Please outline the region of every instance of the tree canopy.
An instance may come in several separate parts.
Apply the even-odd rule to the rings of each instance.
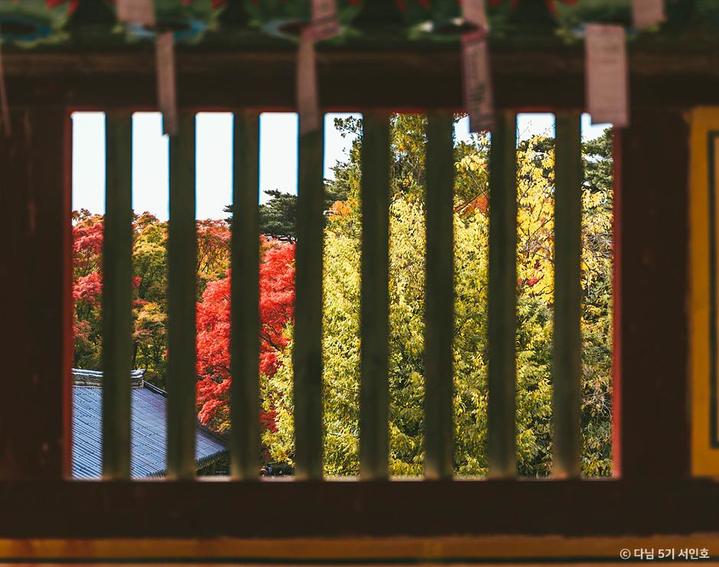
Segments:
[[[134,368],[146,368],[146,377],[161,387],[165,385],[166,376],[167,262],[167,223],[148,213],[133,216],[133,249],[132,254],[134,278],[133,317]],[[75,351],[73,365],[82,368],[100,368],[102,344],[101,325],[103,217],[84,210],[73,212],[73,282]],[[198,297],[203,293],[208,283],[224,277],[229,266],[229,227],[224,220],[202,220],[197,222],[198,248],[197,268],[198,282]]]
[[[418,115],[398,115],[391,117],[390,296],[390,470],[393,475],[420,475],[423,469],[425,187],[425,119]],[[517,146],[518,232],[517,259],[517,440],[519,473],[526,476],[547,476],[551,467],[551,353],[553,304],[554,140],[549,136],[534,136]],[[361,120],[349,118],[335,120],[341,133],[354,139],[346,161],[335,166],[333,178],[326,181],[324,264],[323,377],[325,472],[329,475],[356,475],[359,468],[359,316],[361,239],[360,176]],[[454,200],[455,260],[454,397],[455,472],[461,475],[486,475],[488,465],[486,456],[487,402],[488,149],[489,138],[477,135],[454,144],[455,186]],[[583,144],[582,307],[583,364],[582,391],[583,473],[593,477],[611,473],[611,320],[612,220],[611,140],[608,132]],[[263,458],[268,461],[293,464],[292,342],[294,305],[295,197],[271,190],[269,201],[260,208],[263,235],[260,240],[260,362],[262,401]],[[197,408],[199,420],[221,434],[229,431],[230,350],[230,315],[229,224],[224,220],[198,221],[197,360]],[[148,379],[163,387],[171,378],[166,375],[166,259],[167,223],[145,212],[135,216],[133,224],[134,304],[134,366],[146,368]],[[100,368],[103,217],[81,210],[73,214],[75,366]]]
[[[296,241],[296,230],[295,226],[297,205],[297,195],[275,190],[268,190],[264,192],[269,198],[267,202],[259,204],[259,221],[261,234],[268,238],[280,241],[292,243]],[[328,189],[325,193],[325,209],[329,208],[333,203],[346,199],[346,194]],[[228,206],[225,211],[232,214],[232,206]],[[331,185],[331,181],[327,186]]]
[[[424,366],[423,355],[424,253],[424,165],[425,121],[421,116],[402,115],[392,118],[392,177],[390,217],[390,470],[393,475],[420,475],[423,467],[423,426]],[[551,348],[553,292],[553,140],[537,135],[518,146],[518,238],[517,427],[519,473],[528,476],[548,475],[551,467]],[[484,136],[455,144],[455,320],[454,343],[455,470],[459,475],[486,475],[487,347],[488,141]],[[323,345],[324,378],[325,472],[330,475],[358,474],[359,353],[360,232],[359,139],[351,149],[349,162],[336,168],[333,188],[341,185],[349,197],[341,207],[332,207],[325,233]],[[585,474],[596,476],[610,473],[610,369],[611,179],[607,178],[610,150],[607,134],[598,140],[585,144],[586,179],[583,192],[584,215],[583,232],[584,247],[582,281],[585,292],[582,319],[584,362],[582,415],[584,439],[582,464]],[[265,432],[265,442],[273,460],[293,461],[292,371],[291,340],[281,358],[282,363],[271,381],[265,383],[265,407],[276,412],[276,429]],[[339,128],[358,134],[362,124],[354,119],[338,121]]]

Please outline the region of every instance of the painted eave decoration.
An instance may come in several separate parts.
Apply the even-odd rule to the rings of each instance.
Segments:
[[[160,32],[173,31],[177,44],[210,42],[217,46],[254,45],[273,45],[291,47],[310,20],[312,0],[155,0],[154,7],[157,22],[155,26],[119,24],[115,17],[115,0],[0,0],[0,36],[3,45],[24,48],[65,45],[85,51],[100,47],[153,38]],[[626,27],[629,40],[648,35],[716,42],[719,28],[719,2],[712,0],[665,0],[666,21],[640,35],[632,26],[632,0],[485,0],[490,37],[500,42],[523,43],[554,41],[571,42],[581,41],[584,26],[588,23],[614,23]],[[460,0],[388,0],[384,3],[368,3],[361,0],[337,0],[337,16],[342,32],[329,43],[366,45],[433,42],[459,43],[461,34],[473,27],[463,19]]]

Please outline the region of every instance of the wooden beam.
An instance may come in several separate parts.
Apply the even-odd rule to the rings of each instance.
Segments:
[[[515,349],[516,335],[516,285],[517,199],[516,176],[516,114],[504,113],[497,117],[497,123],[492,132],[489,166],[490,170],[490,208],[488,298],[488,394],[487,453],[489,464],[489,476],[495,478],[510,478],[516,475],[516,354]]]
[[[167,459],[167,476],[171,479],[187,479],[195,476],[196,384],[196,303],[197,243],[195,213],[195,118],[193,113],[181,113],[178,134],[170,138],[170,210],[168,226],[168,303],[167,438],[168,442]]]
[[[454,448],[453,389],[453,362],[452,341],[454,333],[454,262],[453,213],[454,199],[453,115],[448,112],[435,112],[428,115],[426,162],[426,241],[425,328],[425,443],[424,470],[426,478],[434,480],[451,478],[453,474]]]
[[[462,106],[460,51],[455,45],[435,45],[431,47],[377,49],[321,46],[317,53],[320,89],[324,111],[361,111],[370,109],[413,110],[445,108],[459,110]],[[110,107],[156,110],[154,65],[150,50],[134,48],[99,52],[49,52],[34,51],[3,54],[11,104],[63,104],[76,108],[102,110]],[[177,61],[178,105],[191,109],[232,111],[239,107],[291,111],[295,109],[295,55],[292,49],[267,48],[236,50],[203,47],[178,46]],[[584,107],[584,57],[581,46],[540,46],[532,50],[507,47],[493,42],[490,56],[497,108],[550,112],[556,109],[580,109]],[[629,46],[629,60],[632,104],[638,108],[719,104],[719,72],[711,49],[653,49]]]
[[[389,340],[389,215],[390,193],[390,121],[387,113],[365,113],[363,119],[363,134],[361,151],[362,185],[361,205],[362,209],[362,250],[361,265],[362,273],[360,330],[361,338],[360,383],[360,475],[364,480],[385,479],[389,476],[389,384],[388,380]]]
[[[131,410],[132,330],[132,247],[133,243],[132,220],[132,117],[130,112],[111,112],[106,117],[106,209],[104,221],[103,259],[102,332],[102,425],[103,479],[125,479],[130,477],[131,444],[130,433]]]
[[[232,273],[231,287],[231,369],[232,379],[231,406],[232,426],[230,451],[231,455],[232,477],[238,480],[258,479],[260,468],[260,427],[259,416],[260,404],[259,381],[260,318],[259,309],[259,119],[257,112],[235,112],[234,121],[233,200],[231,264]]]
[[[539,535],[561,534],[569,538],[590,535],[719,533],[719,518],[716,514],[719,486],[713,479],[694,480],[654,479],[647,477],[632,481],[612,480],[528,480],[516,482],[474,480],[365,482],[332,481],[316,482],[162,482],[116,481],[111,483],[91,482],[51,482],[35,483],[22,480],[4,483],[0,495],[0,538],[57,537],[61,538],[122,537],[216,538],[221,537],[263,538],[417,536],[510,534]],[[478,514],[478,502],[488,513]],[[252,514],[238,514],[238,510],[252,510]],[[282,521],[278,521],[277,511],[282,509]],[[187,521],[201,516],[203,521]]]
[[[5,327],[0,349],[4,366],[0,378],[2,393],[0,404],[0,479],[59,479],[70,471],[71,445],[70,428],[71,416],[72,312],[71,275],[72,257],[70,161],[71,133],[69,116],[63,108],[53,106],[40,109],[16,107],[12,114],[13,137],[0,139],[0,170],[3,176],[0,204],[4,217],[0,230],[3,245],[0,249],[0,307]]]
[[[343,537],[265,538],[252,539],[232,538],[115,538],[61,540],[35,537],[23,540],[0,539],[0,559],[11,563],[104,564],[127,563],[136,564],[181,562],[189,564],[341,564],[366,565],[447,564],[482,565],[488,567],[504,567],[508,565],[589,564],[617,567],[626,563],[617,561],[618,550],[646,549],[645,556],[659,556],[659,550],[678,550],[691,549],[697,560],[706,561],[712,557],[710,550],[719,548],[719,538],[716,534],[595,536],[567,538],[560,535],[525,536],[519,535],[380,537],[347,536]]]
[[[680,480],[689,475],[688,364],[688,332],[686,310],[688,287],[688,126],[682,112],[669,110],[641,111],[632,109],[630,127],[616,133],[614,153],[615,157],[614,312],[614,432],[615,474],[631,479],[656,478]]]
[[[554,239],[554,308],[552,386],[553,437],[552,441],[553,457],[553,474],[558,477],[578,477],[580,473],[581,445],[581,373],[582,369],[581,310],[582,292],[581,281],[582,231],[582,157],[580,113],[564,113],[556,115]]]
[[[322,372],[322,301],[324,202],[323,169],[323,129],[301,135],[299,145],[299,186],[297,208],[296,280],[295,321],[293,344],[295,457],[296,475],[300,480],[321,479],[323,472]]]

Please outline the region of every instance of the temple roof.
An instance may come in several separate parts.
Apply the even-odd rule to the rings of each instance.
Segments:
[[[133,478],[161,477],[166,472],[166,442],[167,434],[166,421],[167,399],[164,391],[142,380],[143,371],[134,371],[132,378],[131,427],[131,474]],[[102,391],[101,384],[102,374],[98,372],[73,369],[73,421],[72,428],[73,438],[72,477],[78,479],[91,479],[100,478],[102,470]],[[196,454],[197,468],[201,469],[223,456],[227,451],[224,441],[198,425],[196,436]]]

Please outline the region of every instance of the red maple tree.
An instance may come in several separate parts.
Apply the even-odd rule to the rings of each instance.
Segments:
[[[227,269],[229,262],[230,231],[226,221],[204,220],[197,223],[198,249],[197,265],[198,283],[201,298],[197,305],[197,402],[199,421],[219,431],[229,429],[230,351],[230,295],[231,275]],[[75,365],[84,368],[101,368],[103,216],[83,211],[73,213],[73,295],[74,305]],[[133,263],[140,274],[134,276],[133,314],[135,319],[133,338],[137,346],[157,351],[163,360],[166,355],[164,332],[154,327],[164,327],[166,316],[166,285],[164,249],[167,225],[148,213],[137,215],[133,224],[134,234]],[[295,293],[294,284],[294,245],[262,236],[260,275],[260,370],[264,378],[273,377],[280,364],[278,353],[288,345],[285,330],[292,319]],[[272,412],[264,412],[262,418],[265,427],[275,427]]]
[[[200,422],[219,431],[226,431],[229,426],[229,393],[232,381],[230,373],[230,306],[231,272],[228,277],[208,283],[197,308],[197,372],[198,376],[197,397]],[[295,295],[294,278],[294,244],[264,240],[262,248],[262,261],[260,267],[260,372],[266,377],[273,377],[279,366],[278,353],[287,345],[286,326],[292,321]],[[274,428],[274,415],[270,412],[262,412],[261,420],[264,427]]]

